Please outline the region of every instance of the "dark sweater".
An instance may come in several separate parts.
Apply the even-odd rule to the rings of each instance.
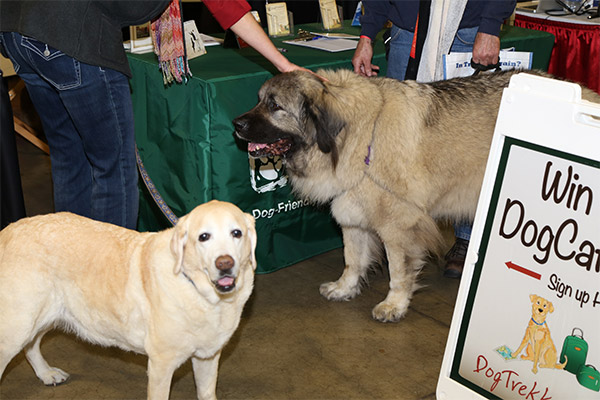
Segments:
[[[77,0],[55,1],[43,0],[39,1],[27,0],[0,0],[0,32],[17,32],[25,36],[32,37],[82,62],[120,71],[130,77],[131,73],[123,46],[122,27],[142,24],[159,15],[169,5],[169,0],[110,0]]]

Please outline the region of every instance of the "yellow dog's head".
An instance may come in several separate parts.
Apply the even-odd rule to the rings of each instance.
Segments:
[[[530,294],[530,299],[532,303],[532,318],[539,324],[544,322],[548,313],[552,313],[554,311],[553,304],[549,301],[540,296],[534,294]]]
[[[243,212],[236,206],[231,203],[213,200],[197,207],[188,214],[180,219],[173,231],[171,242],[171,249],[175,259],[174,274],[181,273],[194,283],[199,291],[207,287],[202,282],[210,283],[221,295],[232,291],[236,288],[239,279],[247,273],[252,274],[256,268],[255,250],[257,243],[255,227],[255,221],[252,215]]]

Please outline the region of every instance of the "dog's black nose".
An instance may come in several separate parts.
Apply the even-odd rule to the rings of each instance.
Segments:
[[[233,267],[235,263],[232,257],[228,255],[223,255],[225,256],[219,256],[215,262],[215,266],[216,266],[218,270],[223,271],[229,270]]]
[[[248,127],[248,124],[247,119],[238,117],[233,120],[233,124],[235,128],[236,132],[241,133],[247,131]]]

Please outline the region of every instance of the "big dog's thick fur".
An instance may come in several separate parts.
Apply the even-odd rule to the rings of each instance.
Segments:
[[[157,233],[141,233],[67,213],[52,214],[24,219],[8,226],[0,232],[0,378],[10,360],[22,349],[38,377],[48,386],[64,382],[69,377],[64,371],[48,366],[40,352],[40,342],[44,334],[55,326],[62,326],[88,341],[148,355],[148,399],[168,399],[173,371],[191,356],[198,398],[215,399],[218,363],[221,350],[238,326],[243,307],[253,289],[256,237],[253,217],[230,203],[213,201],[197,207],[177,223],[176,227]]]
[[[342,227],[346,267],[340,280],[321,285],[321,293],[330,300],[347,300],[359,294],[361,282],[374,259],[380,243],[384,245],[390,269],[390,289],[386,299],[373,309],[373,318],[382,321],[397,321],[406,313],[426,251],[438,248],[441,242],[436,220],[445,219],[454,221],[471,220],[474,215],[503,89],[507,86],[513,72],[488,74],[426,84],[382,78],[363,78],[348,70],[317,71],[327,82],[308,72],[295,72],[278,75],[266,82],[259,91],[259,102],[253,109],[234,120],[237,137],[249,142],[248,149],[250,156],[283,155],[293,188],[299,196],[323,203],[331,202],[332,215]],[[600,96],[586,89],[583,96],[597,102]]]

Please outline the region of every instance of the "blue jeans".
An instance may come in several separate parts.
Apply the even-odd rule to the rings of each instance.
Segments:
[[[473,225],[469,222],[457,222],[453,224],[453,225],[455,236],[456,238],[463,239],[469,241],[471,236],[472,226]]]
[[[33,103],[41,119],[50,150],[55,211],[66,211],[133,229],[136,227],[139,202],[135,153],[133,114],[128,78],[120,72],[80,62],[45,44],[17,33],[5,32],[0,34],[0,45],[13,63],[16,72],[25,83]]]
[[[386,76],[404,81],[405,76],[411,49],[414,33],[397,27],[394,24],[391,29],[391,37],[387,71]],[[450,52],[472,52],[473,46],[478,27],[473,28],[465,28],[458,30],[450,50]]]

